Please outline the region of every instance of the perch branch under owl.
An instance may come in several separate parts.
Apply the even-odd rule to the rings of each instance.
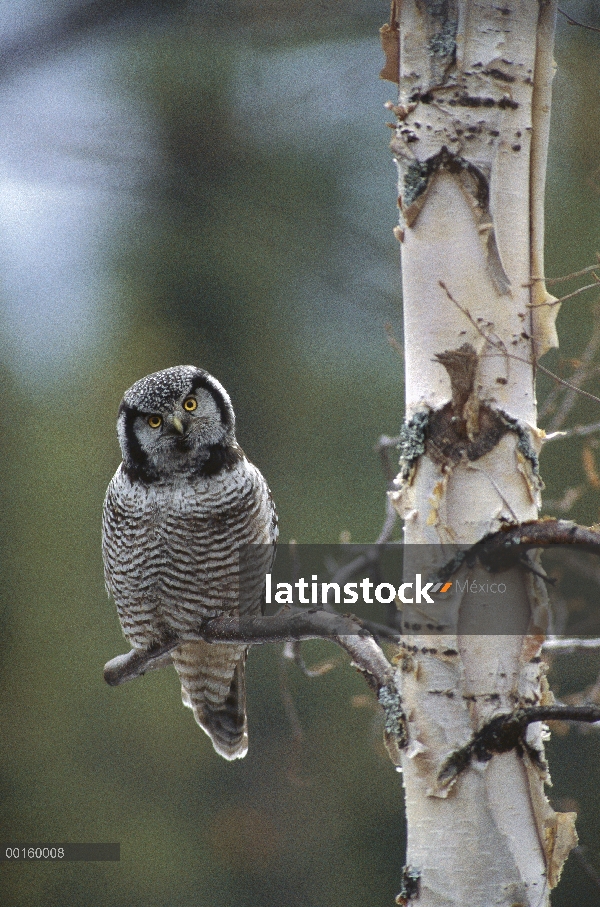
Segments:
[[[376,689],[390,682],[394,669],[373,637],[358,618],[327,611],[314,609],[306,610],[285,606],[274,616],[240,617],[221,616],[202,623],[195,632],[186,631],[185,641],[196,639],[214,643],[261,644],[269,642],[297,641],[321,638],[330,639],[348,652],[357,668],[362,672]],[[109,661],[104,667],[104,678],[109,685],[116,686],[139,677],[148,671],[164,667],[171,663],[170,652],[182,642],[175,639],[161,646],[147,649],[134,649]]]

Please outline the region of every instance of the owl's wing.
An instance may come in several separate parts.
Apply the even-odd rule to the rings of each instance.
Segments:
[[[133,485],[120,466],[108,487],[104,503],[102,527],[102,548],[106,589],[115,601],[121,625],[125,636],[133,647],[144,648],[164,641],[164,630],[160,617],[160,599],[157,593],[157,576],[161,568],[161,538],[157,532],[152,510],[148,507],[143,487]]]
[[[256,475],[254,497],[256,509],[256,518],[254,522],[254,531],[242,540],[239,550],[239,600],[238,604],[240,617],[265,614],[265,575],[271,572],[275,560],[278,535],[278,517],[270,490],[263,476],[256,468],[249,464]]]

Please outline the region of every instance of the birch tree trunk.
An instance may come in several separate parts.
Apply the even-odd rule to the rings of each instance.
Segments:
[[[405,522],[405,543],[473,543],[502,525],[536,518],[541,500],[538,456],[544,434],[536,427],[535,360],[557,342],[554,325],[557,310],[543,283],[543,196],[549,125],[555,0],[401,0],[393,3],[390,25],[381,30],[388,61],[382,75],[399,82],[398,121],[392,147],[398,164],[400,223],[406,354],[406,422],[403,430],[401,469],[393,499]],[[545,905],[575,838],[573,814],[554,814],[546,798],[541,725],[532,725],[528,732],[529,751],[498,753],[448,777],[439,774],[447,758],[492,717],[521,705],[549,701],[539,652],[547,617],[544,586],[533,573],[513,577],[519,591],[510,602],[512,626],[527,628],[523,634],[411,638],[402,660],[402,693],[408,718],[409,744],[402,761],[408,826],[406,890],[399,904],[418,896],[421,907]],[[485,606],[485,596],[463,592],[452,599],[459,625],[468,609]]]

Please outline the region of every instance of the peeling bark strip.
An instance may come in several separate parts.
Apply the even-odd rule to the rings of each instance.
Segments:
[[[418,899],[420,891],[420,874],[419,870],[406,864],[403,869],[402,874],[402,882],[401,889],[395,900],[396,904],[400,907],[405,907],[414,899]]]
[[[382,47],[385,57],[385,64],[380,73],[380,78],[398,84],[399,58],[399,33],[397,23],[397,0],[392,0],[389,24],[385,24],[380,30],[380,38]]]
[[[404,0],[393,5],[389,25],[382,35],[386,52],[385,78],[398,77],[398,99],[387,105],[397,118],[392,148],[397,163],[400,222],[395,234],[401,240],[406,374],[406,421],[400,435],[400,471],[392,501],[404,520],[406,543],[439,545],[440,561],[430,565],[432,573],[444,566],[443,543],[474,544],[509,524],[513,527],[537,521],[542,486],[537,461],[544,435],[536,427],[534,359],[556,342],[555,311],[543,283],[543,195],[549,116],[555,0]],[[546,775],[540,722],[528,725],[521,755],[508,743],[485,763],[467,760],[451,785],[440,774],[451,753],[464,753],[477,733],[501,714],[551,704],[540,653],[547,613],[546,592],[533,563],[528,571],[513,567],[516,592],[510,604],[512,625],[541,628],[535,637],[417,636],[407,639],[402,660],[402,703],[408,719],[406,748],[401,752],[408,827],[407,864],[418,872],[420,907],[511,907],[515,904],[543,907],[576,838],[572,815],[554,814],[544,794]],[[458,605],[462,614],[485,606],[484,596],[465,591]],[[408,903],[416,894],[405,889],[398,903]],[[485,568],[476,563],[471,569],[475,581]]]

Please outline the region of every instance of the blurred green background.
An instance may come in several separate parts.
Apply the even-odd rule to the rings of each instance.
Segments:
[[[0,681],[1,841],[121,842],[120,864],[0,865],[0,902],[7,907],[101,904],[128,907],[329,907],[390,904],[399,889],[404,846],[401,780],[382,750],[380,720],[368,690],[340,653],[325,643],[305,646],[308,663],[332,659],[336,669],[312,680],[281,659],[280,646],[256,648],[248,661],[250,753],[242,763],[224,763],[182,706],[175,673],[168,669],[114,690],[101,680],[104,662],[127,648],[104,588],[100,551],[100,516],[105,488],[120,459],[115,434],[116,410],[124,389],[150,370],[192,362],[216,374],[233,397],[241,446],[267,476],[279,509],[282,542],[371,541],[381,529],[386,485],[374,444],[381,433],[396,434],[403,416],[402,360],[387,340],[385,324],[402,338],[398,246],[393,237],[396,192],[383,107],[395,88],[377,79],[381,61],[377,30],[387,17],[388,5],[362,0],[347,9],[336,3],[134,3],[7,0],[5,32],[0,34],[0,260],[3,482],[1,487],[3,575]],[[547,272],[564,275],[592,263],[600,246],[599,34],[568,26],[563,18],[558,27],[554,113],[547,196]],[[568,732],[549,743],[556,808],[577,808],[586,862],[571,857],[553,904],[598,904],[600,893],[592,873],[600,873],[599,744],[597,733]],[[600,478],[595,485],[595,440],[557,441],[542,458],[549,512],[589,523],[600,520]],[[568,379],[593,331],[593,291],[566,305],[559,320],[562,348],[545,362]],[[600,656],[556,660],[551,677],[561,695],[595,682]],[[568,425],[600,420],[600,405],[580,400],[569,414]],[[571,1],[565,10],[599,27],[595,3]],[[553,385],[542,376],[541,399]]]

